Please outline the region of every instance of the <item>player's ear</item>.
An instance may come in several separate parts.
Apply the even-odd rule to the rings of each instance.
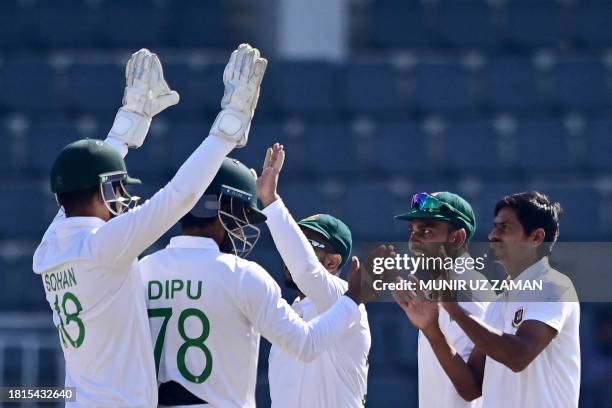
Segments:
[[[462,245],[466,242],[467,238],[467,234],[465,229],[463,228],[459,228],[451,233],[450,240],[450,242],[454,244],[458,247]]]

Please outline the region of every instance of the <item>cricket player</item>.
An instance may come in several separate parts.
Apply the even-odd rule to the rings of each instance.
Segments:
[[[570,279],[550,266],[548,257],[558,236],[561,206],[540,192],[524,192],[505,197],[496,204],[494,228],[489,235],[492,255],[502,264],[508,274],[508,279],[514,282],[542,281],[542,290],[527,292],[511,288],[504,291],[489,307],[483,320],[455,301],[442,303],[443,308],[474,343],[475,347],[468,359],[458,357],[445,338],[439,335],[429,340],[447,374],[452,373],[455,382],[463,382],[463,386],[474,397],[482,394],[483,407],[542,407],[553,408],[578,407],[580,376],[580,360],[579,329],[580,311],[576,293]],[[429,328],[435,323],[438,308],[436,304],[418,297],[407,303],[413,303],[413,314],[418,315],[424,327]],[[411,307],[405,303],[401,306],[405,309]]]
[[[234,147],[246,145],[251,120],[253,116],[266,63],[257,50],[243,43],[232,55],[224,73],[225,93],[222,100],[222,109],[211,129],[210,134],[181,167],[171,181],[142,206],[126,211],[136,200],[125,191],[125,186],[139,181],[128,176],[123,158],[129,147],[139,147],[143,143],[152,117],[180,100],[178,94],[170,89],[164,79],[161,65],[156,55],[144,49],[133,55],[126,68],[127,84],[122,107],[106,140],[80,140],[65,147],[54,162],[51,174],[51,189],[61,206],[61,210],[48,229],[34,255],[33,268],[41,277],[66,360],[66,386],[76,387],[76,407],[155,407],[157,403],[157,383],[146,308],[138,269],[137,256],[155,241],[195,204],[213,178],[225,157]]]
[[[349,260],[352,243],[351,231],[341,220],[326,214],[314,215],[296,223],[277,192],[278,177],[284,161],[285,153],[282,145],[276,144],[268,149],[261,176],[257,180],[259,197],[264,207],[263,212],[267,218],[266,222],[276,246],[286,266],[285,275],[288,286],[299,291],[298,298],[290,305],[304,320],[311,321],[330,309],[347,290],[347,282],[339,277],[343,265]],[[330,408],[343,407],[363,407],[367,391],[368,357],[371,339],[366,309],[361,304],[359,321],[349,329],[318,357],[307,363],[301,361],[278,345],[273,345],[270,352],[268,372],[272,407]]]
[[[226,159],[211,184],[197,204],[181,220],[182,235],[173,237],[167,247],[141,260],[140,265],[150,321],[159,383],[159,406],[209,405],[216,407],[254,407],[258,356],[260,335],[301,361],[311,362],[343,337],[345,333],[360,322],[362,314],[359,305],[369,299],[361,289],[359,262],[355,257],[348,290],[319,318],[306,322],[282,298],[279,286],[267,272],[256,263],[243,259],[253,248],[258,239],[260,230],[257,226],[267,218],[257,207],[256,179],[249,169],[237,160]]]
[[[409,222],[411,231],[409,246],[413,254],[434,258],[440,257],[442,248],[445,256],[455,259],[462,258],[469,259],[468,243],[475,230],[475,218],[471,205],[459,195],[449,192],[439,192],[430,194],[422,192],[413,195],[410,211],[395,218]],[[424,326],[421,317],[410,308],[404,308],[409,319],[419,329],[418,344],[418,366],[419,406],[423,408],[470,407],[481,407],[481,401],[468,393],[461,383],[454,381],[453,375],[448,375],[438,359],[433,348],[437,345],[431,339],[440,336],[446,339],[458,357],[467,359],[474,347],[473,343],[463,331],[452,319],[446,311],[441,310],[430,326]],[[475,316],[482,318],[490,301],[494,296],[494,292],[473,292],[469,291],[458,294],[464,298],[459,304]],[[451,271],[443,279],[482,280],[486,278],[471,266]],[[428,270],[431,279],[440,279],[441,270]]]

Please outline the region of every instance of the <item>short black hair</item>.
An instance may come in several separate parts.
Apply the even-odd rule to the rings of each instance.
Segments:
[[[59,203],[64,209],[65,213],[68,215],[74,212],[78,209],[84,205],[88,204],[96,194],[100,193],[100,187],[98,186],[92,187],[75,191],[61,193],[57,193],[57,199]]]
[[[218,217],[213,217],[203,218],[197,217],[191,214],[192,213],[188,213],[180,219],[180,223],[183,231],[193,228],[206,228],[212,225],[214,221],[218,219]]]
[[[515,211],[518,219],[527,234],[531,233],[538,228],[542,228],[545,233],[544,242],[538,249],[538,256],[543,257],[549,255],[555,242],[557,241],[559,233],[559,218],[564,213],[560,203],[551,201],[545,194],[535,191],[519,193],[504,197],[502,200],[498,201],[495,207],[494,214],[496,217],[502,208],[509,208]]]

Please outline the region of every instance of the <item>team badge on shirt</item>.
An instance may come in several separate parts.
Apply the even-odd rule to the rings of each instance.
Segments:
[[[516,311],[513,319],[512,322],[513,327],[517,328],[521,323],[523,319],[523,308],[521,307]]]

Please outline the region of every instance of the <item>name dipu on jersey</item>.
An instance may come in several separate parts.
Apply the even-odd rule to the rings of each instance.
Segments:
[[[156,300],[161,298],[168,299],[173,299],[177,293],[184,292],[189,299],[195,300],[200,298],[202,294],[202,281],[183,280],[177,279],[173,279],[171,280],[165,280],[164,282],[153,280],[148,282],[147,289],[147,298],[150,300]]]

